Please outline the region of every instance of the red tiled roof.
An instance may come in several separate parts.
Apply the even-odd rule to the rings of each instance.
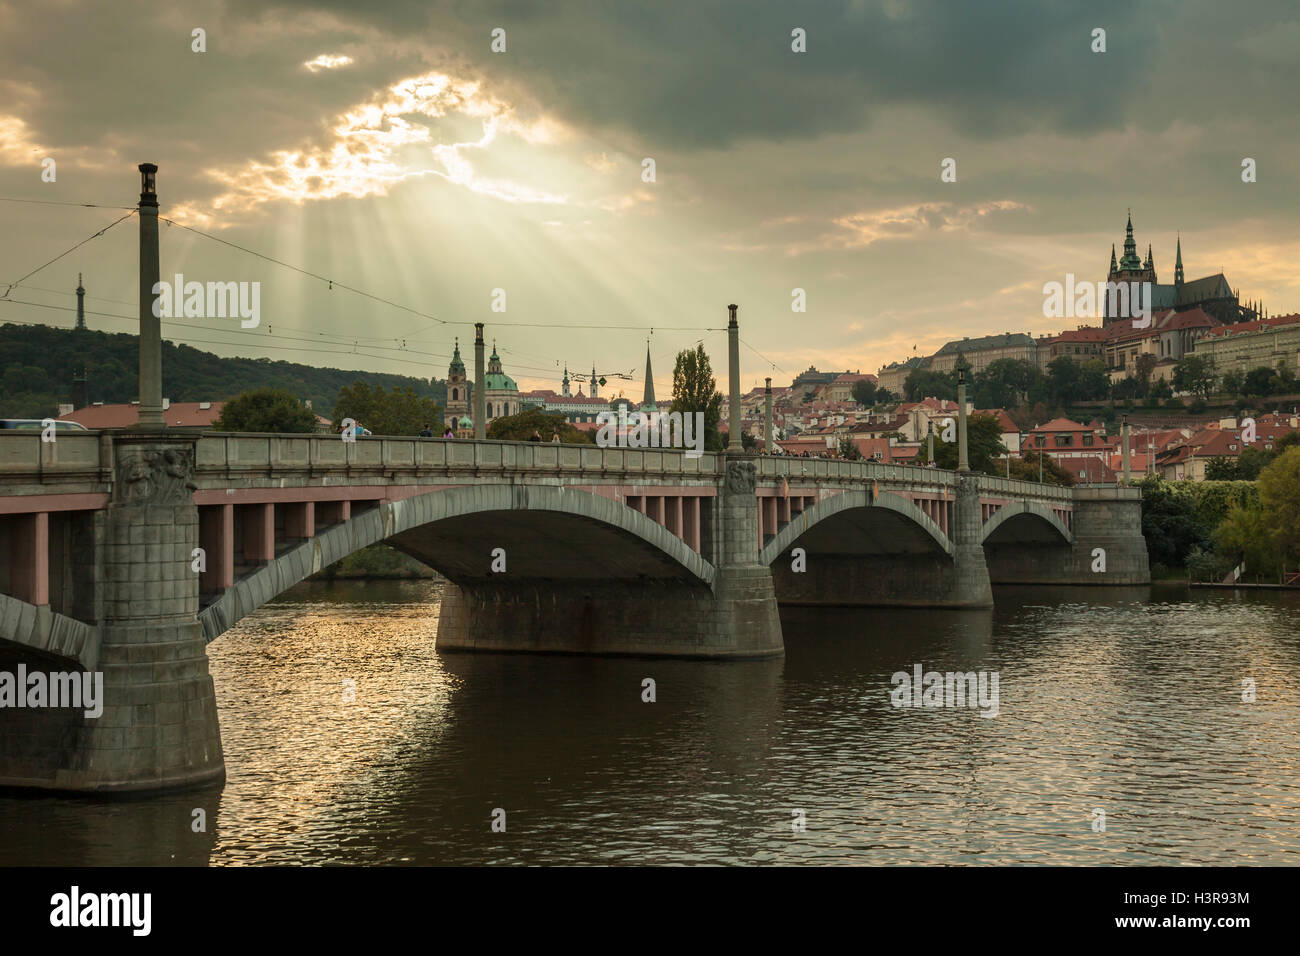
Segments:
[[[88,406],[60,416],[60,420],[75,422],[88,429],[126,428],[137,424],[139,413],[138,404],[99,404]],[[162,413],[167,427],[210,427],[220,414],[225,401],[209,402],[173,402]]]
[[[1099,343],[1104,341],[1106,336],[1106,329],[1099,327],[1087,327],[1079,329],[1064,331],[1054,336],[1045,336],[1039,339],[1040,344],[1048,345],[1060,342],[1088,342]]]
[[[1093,431],[1092,426],[1079,423],[1063,418],[1058,418],[1037,426],[1032,431],[1033,433],[1044,432],[1081,431],[1088,432]]]
[[[1220,326],[1211,330],[1209,335],[1218,337],[1264,331],[1300,323],[1300,313],[1292,314],[1230,325]]]
[[[985,410],[975,409],[972,414],[983,415],[990,415],[996,418],[1003,433],[1019,433],[1019,428],[1004,409],[999,409]]]

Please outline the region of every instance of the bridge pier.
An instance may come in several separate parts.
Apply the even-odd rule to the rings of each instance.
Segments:
[[[720,493],[702,522],[706,556],[714,558],[712,582],[679,578],[598,578],[581,581],[513,579],[510,574],[448,581],[442,597],[437,643],[440,652],[478,651],[622,654],[698,658],[765,658],[785,653],[770,569],[758,561],[758,517],[754,463],[729,459]]]
[[[0,734],[0,786],[106,793],[176,789],[224,781],[224,769],[213,682],[209,675],[203,631],[197,619],[199,575],[191,570],[192,552],[198,544],[198,514],[193,499],[194,440],[139,433],[114,438],[115,472],[111,499],[95,531],[98,571],[104,589],[97,652],[83,655],[102,676],[102,712],[96,717],[86,716],[84,710],[42,709],[39,728],[16,727],[16,733]],[[52,658],[27,667],[49,672],[77,670],[76,660]]]
[[[1123,487],[1081,487],[1074,490],[1070,542],[1015,542],[1004,545],[986,544],[990,579],[996,584],[1100,585],[1146,585],[1150,583],[1148,555],[1141,527],[1141,494],[1138,489]]]
[[[977,478],[971,474],[958,477],[950,529],[943,549],[921,531],[916,518],[897,511],[898,498],[886,495],[874,500],[866,494],[844,511],[845,519],[828,518],[795,541],[805,551],[804,570],[795,570],[789,549],[773,562],[777,596],[782,605],[953,608],[991,608],[992,596],[981,540],[981,512]]]

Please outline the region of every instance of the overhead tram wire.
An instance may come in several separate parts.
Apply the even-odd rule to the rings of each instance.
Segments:
[[[451,358],[450,353],[438,353],[376,345],[360,345],[352,343],[352,349],[329,350],[304,348],[300,346],[280,346],[249,342],[247,338],[242,341],[219,341],[176,336],[172,335],[170,340],[179,345],[197,343],[237,348],[248,346],[262,349],[318,352],[322,354],[351,355],[378,360],[428,367],[429,362],[378,355],[360,349],[387,351],[442,360]],[[348,341],[318,343],[313,340],[273,333],[258,335],[249,330],[234,327],[228,328],[194,324],[172,319],[162,319],[160,324],[167,326],[246,336],[253,335],[258,339],[267,337],[288,342],[304,342],[342,346],[350,345]],[[76,313],[75,307],[0,298],[0,303],[19,305]],[[138,317],[85,309],[83,314],[128,322],[137,322]],[[512,367],[544,373],[553,373],[555,369],[523,365]],[[8,319],[15,324],[40,325],[44,323]]]
[[[442,325],[471,325],[473,322],[445,320],[310,271],[160,215],[159,220],[239,251],[325,283],[332,290],[335,286],[363,297]],[[647,325],[639,326],[615,326],[599,323],[493,323],[496,328],[577,329],[611,331],[643,331],[657,328],[663,331],[703,331],[711,333],[726,330],[722,328],[691,326],[672,327]],[[294,329],[319,336],[329,335],[342,341],[325,343],[332,344],[389,341],[401,342],[422,329],[418,327],[405,335],[365,339],[338,333],[325,333],[302,329]],[[136,212],[136,208],[84,203],[65,203],[49,200],[12,199],[7,201],[73,205],[94,208],[116,208],[128,210],[128,215],[116,221],[90,238],[95,238]],[[0,299],[6,298],[11,290],[24,280],[85,243],[88,239],[25,276],[16,283],[12,283]],[[550,372],[550,368],[532,370]],[[367,345],[373,349],[380,346]]]
[[[774,362],[768,359],[751,346],[743,338],[739,340],[752,352],[766,363],[770,365],[773,369],[788,375],[789,373]]]
[[[0,202],[11,202],[15,203],[72,206],[87,208],[99,208],[137,211],[135,206],[124,206],[113,204],[83,203],[81,202],[30,199],[9,197],[0,197]]]
[[[300,346],[278,345],[259,345],[262,349],[333,355],[349,355],[357,357],[417,366],[423,368],[427,368],[427,362],[396,358],[388,356],[379,356],[354,350],[331,350],[307,348]],[[171,340],[173,345],[191,345],[195,343],[228,347],[238,347],[240,343],[225,342],[192,338],[182,342]],[[19,319],[5,319],[5,323],[50,328],[46,323]],[[21,304],[34,304],[0,299],[0,303]],[[110,316],[105,317],[122,319],[134,321],[136,317]],[[58,306],[45,306],[43,307],[72,311]],[[106,315],[102,313],[87,313],[85,314]],[[248,358],[243,356],[233,356],[237,358]]]
[[[92,240],[101,236],[113,227],[134,215],[136,210],[132,209],[128,214],[116,220],[53,258],[12,283],[8,283],[5,292],[0,295],[0,300],[7,299],[12,289],[19,286],[22,282],[46,268]]]

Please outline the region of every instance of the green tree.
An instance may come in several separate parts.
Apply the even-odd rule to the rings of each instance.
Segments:
[[[845,437],[839,441],[838,449],[838,453],[841,458],[848,460],[861,460],[863,456],[858,448],[854,443],[851,438]]]
[[[1242,394],[1249,398],[1261,398],[1273,394],[1277,383],[1277,374],[1274,369],[1266,367],[1259,367],[1250,370],[1245,376],[1243,381]]]
[[[1296,376],[1293,368],[1284,360],[1279,360],[1276,366],[1276,380],[1277,394],[1282,395],[1293,393],[1296,386]]]
[[[722,395],[717,390],[710,361],[701,343],[693,350],[684,350],[677,355],[673,376],[673,398],[670,411],[685,414],[703,412],[705,417],[705,449],[711,451],[722,451],[724,446],[719,429],[721,414]]]
[[[536,407],[529,407],[515,415],[498,418],[489,423],[486,433],[488,439],[499,440],[530,441],[535,431],[544,442],[551,442],[555,434],[559,434],[562,443],[577,444],[595,444],[595,433],[581,431],[565,421],[563,415],[556,413],[547,413]]]
[[[1173,383],[1177,390],[1199,396],[1208,402],[1216,382],[1216,376],[1212,361],[1204,356],[1186,355],[1175,364],[1173,371]]]
[[[1237,460],[1222,456],[1217,456],[1210,459],[1205,466],[1205,480],[1224,481],[1237,480],[1240,476]]]
[[[1221,381],[1221,386],[1224,393],[1231,398],[1236,398],[1240,396],[1244,393],[1244,386],[1245,376],[1241,371],[1233,369],[1223,374]]]
[[[287,390],[274,388],[261,388],[241,394],[225,403],[213,426],[216,431],[234,432],[310,434],[316,430],[315,415],[296,396]]]
[[[1060,486],[1072,486],[1075,482],[1074,476],[1058,465],[1052,456],[1041,451],[1026,449],[1021,457],[1011,459],[1009,466],[1010,478],[1037,482],[1041,473],[1043,483]]]
[[[1101,401],[1107,399],[1110,393],[1110,381],[1104,362],[1100,359],[1093,359],[1083,363],[1080,367],[1079,388],[1082,401]]]
[[[852,393],[853,400],[860,406],[869,407],[878,400],[878,390],[876,385],[869,380],[863,379],[854,383]]]
[[[1048,363],[1045,385],[1049,401],[1058,406],[1066,406],[1083,400],[1084,390],[1082,379],[1082,370],[1078,363],[1068,356],[1060,356]]]
[[[983,371],[974,376],[972,396],[975,406],[992,409],[1017,407],[1026,401],[1031,390],[1043,375],[1036,367],[1023,360],[1004,358],[990,363]]]
[[[1231,566],[1244,561],[1247,576],[1260,580],[1275,580],[1281,560],[1278,544],[1280,536],[1270,524],[1265,509],[1257,506],[1245,507],[1234,505],[1225,519],[1213,533],[1216,554],[1222,558],[1227,558]]]
[[[1190,482],[1170,483],[1151,475],[1136,482],[1142,493],[1142,526],[1151,565],[1161,565],[1171,568],[1183,567],[1185,558],[1194,546],[1205,549],[1209,546],[1212,525],[1208,528],[1198,519],[1196,500],[1188,486]]]
[[[419,396],[411,387],[399,386],[389,392],[381,385],[373,385],[359,380],[341,389],[335,406],[334,427],[340,429],[344,418],[352,419],[375,435],[404,436],[417,436],[426,423],[438,430],[442,422],[442,410],[432,399]]]
[[[969,465],[972,471],[993,475],[1003,474],[999,469],[1000,458],[1008,452],[1001,442],[1001,427],[995,415],[975,414],[967,417],[967,445]],[[940,431],[935,432],[935,462],[938,467],[952,469],[957,467],[959,455],[958,440],[942,441]],[[919,461],[928,462],[926,445],[923,443]]]
[[[919,401],[927,397],[934,397],[942,400],[955,401],[957,396],[956,373],[944,373],[918,368],[910,371],[903,384],[904,397],[910,402]]]
[[[1139,394],[1144,396],[1149,393],[1151,377],[1158,360],[1154,354],[1148,353],[1141,353],[1136,358],[1134,363],[1136,376],[1141,385],[1141,390]]]
[[[1288,561],[1300,558],[1300,447],[1290,447],[1260,473],[1258,482],[1260,502],[1266,518],[1268,527],[1275,530],[1282,555]]]

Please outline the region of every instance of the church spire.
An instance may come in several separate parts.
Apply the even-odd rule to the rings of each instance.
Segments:
[[[654,409],[655,405],[654,386],[653,382],[650,351],[648,341],[647,343],[647,355],[645,371],[645,381],[643,397],[642,408]]]
[[[1116,250],[1114,244],[1112,244],[1112,253],[1110,267],[1110,274],[1114,274],[1117,270]]]
[[[1141,269],[1142,265],[1136,251],[1136,244],[1134,239],[1130,209],[1126,229],[1126,238],[1124,244],[1124,254],[1119,264],[1121,271],[1126,271],[1130,270],[1137,271]]]
[[[1180,284],[1184,283],[1184,268],[1181,253],[1181,240],[1179,236],[1177,246],[1177,254],[1175,270],[1175,284]]]

